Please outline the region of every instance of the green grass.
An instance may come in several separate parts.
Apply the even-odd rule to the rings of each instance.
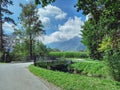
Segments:
[[[66,60],[70,60],[74,61],[77,60],[78,62],[78,60],[91,61],[99,61],[101,60],[96,60],[89,58],[77,58],[73,57],[75,58],[65,58]]]
[[[49,55],[50,56],[58,58],[64,57],[67,58],[88,58],[89,57],[87,52],[50,52]]]
[[[107,65],[103,62],[101,61],[84,61],[82,62],[78,62],[73,64],[69,66],[69,68],[74,70],[78,73],[85,75],[94,76],[99,77],[110,78],[110,77]]]
[[[29,68],[30,71],[34,74],[39,77],[41,77],[45,79],[59,87],[63,90],[120,90],[120,83],[115,81],[103,79],[96,78],[83,76],[78,75],[74,74],[65,73],[56,71],[47,70],[42,68],[36,67],[32,65],[30,65]]]

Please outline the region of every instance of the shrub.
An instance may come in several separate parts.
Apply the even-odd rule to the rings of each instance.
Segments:
[[[108,58],[108,62],[110,69],[112,75],[115,80],[120,81],[120,52],[117,52],[112,55],[109,55]]]
[[[37,61],[36,66],[40,67],[47,68],[48,64],[47,62],[38,62]]]
[[[70,66],[69,68],[72,69],[77,73],[86,75],[91,76],[104,77],[104,78],[108,77],[108,73],[109,75],[107,67],[105,64],[105,63],[98,61],[85,61],[83,62],[78,62],[71,65]]]
[[[29,57],[27,56],[20,55],[10,54],[10,60],[13,61],[24,61],[22,62],[26,61],[29,61]]]

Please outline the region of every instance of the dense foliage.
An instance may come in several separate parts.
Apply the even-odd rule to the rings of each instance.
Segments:
[[[30,59],[29,54],[29,44],[26,42],[22,42],[24,43],[17,43],[14,47],[13,51],[11,53],[12,61],[29,61],[29,57]],[[33,45],[35,45],[31,48],[33,48],[33,52],[34,58],[39,58],[47,56],[49,51],[48,50],[47,48],[42,42],[38,41],[36,43],[35,41]]]
[[[90,57],[94,59],[100,59],[104,58],[112,69],[112,74],[114,79],[120,81],[120,79],[117,77],[120,77],[120,73],[118,71],[120,70],[118,66],[120,66],[120,60],[119,56],[120,48],[120,17],[119,19],[120,11],[120,1],[118,0],[112,1],[114,0],[95,0],[97,1],[89,0],[78,0],[77,4],[76,5],[77,10],[83,10],[83,14],[89,16],[89,18],[85,23],[83,27],[82,34],[83,38],[83,42],[87,47],[88,48]]]
[[[108,59],[109,60],[108,64],[110,68],[111,73],[115,80],[120,81],[120,52],[115,52],[114,54],[109,56]]]
[[[100,52],[98,49],[100,46],[99,45],[101,42],[102,33],[101,36],[98,29],[97,31],[98,27],[98,26],[93,25],[96,23],[92,20],[88,20],[87,23],[86,21],[83,27],[82,33],[83,41],[81,41],[85,44],[83,45],[86,45],[88,50],[89,50],[89,54],[92,59],[100,59],[98,60],[102,59],[103,55],[102,57],[103,54],[101,50]]]
[[[89,51],[90,51],[90,54],[91,58],[96,59],[100,59],[101,57],[100,53],[101,53],[98,49],[101,47],[100,45],[102,42],[106,37],[110,37],[112,45],[112,50],[116,48],[117,50],[119,46],[120,45],[118,45],[120,41],[119,42],[120,32],[119,25],[120,27],[119,16],[118,16],[120,13],[120,3],[119,5],[120,1],[118,0],[114,1],[106,0],[103,1],[103,0],[94,1],[90,0],[78,0],[77,4],[76,5],[77,10],[80,11],[78,10],[83,10],[83,14],[87,15],[89,16],[89,20],[85,22],[85,25],[83,27],[83,32],[82,30],[83,34],[82,33],[83,37],[83,43],[87,46]],[[105,54],[104,53],[104,49],[102,53]],[[96,54],[98,54],[97,58],[96,55]],[[91,55],[92,54],[94,55]]]

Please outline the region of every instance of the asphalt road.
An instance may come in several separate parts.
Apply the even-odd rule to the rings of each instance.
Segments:
[[[0,90],[58,90],[58,88],[53,86],[50,85],[52,84],[49,84],[35,76],[31,73],[29,72],[28,67],[31,63],[19,63],[15,64],[0,64]]]

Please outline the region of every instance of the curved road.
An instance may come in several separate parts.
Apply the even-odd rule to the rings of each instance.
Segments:
[[[0,64],[0,90],[58,90],[58,88],[54,86],[48,85],[49,84],[40,79],[35,76],[29,72],[28,67],[31,63],[18,63],[16,64]]]

